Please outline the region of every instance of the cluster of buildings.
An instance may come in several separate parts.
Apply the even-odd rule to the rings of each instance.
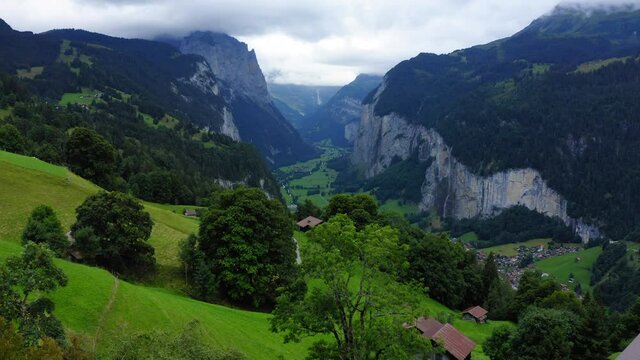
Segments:
[[[533,262],[545,259],[551,257],[559,256],[578,252],[581,248],[572,246],[562,246],[546,247],[542,245],[532,247],[520,246],[517,250],[517,254],[513,256],[495,255],[495,260],[498,271],[505,276],[512,286],[512,287],[517,288],[520,279],[525,271],[532,266]],[[480,249],[477,254],[479,261],[485,261],[489,255]],[[580,257],[576,257],[576,261],[580,261]]]

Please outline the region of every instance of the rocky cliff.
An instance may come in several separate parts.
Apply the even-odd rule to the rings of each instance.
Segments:
[[[225,34],[209,32],[195,32],[180,40],[166,40],[180,49],[182,53],[202,56],[206,60],[209,69],[219,82],[217,90],[227,103],[221,116],[223,121],[217,130],[235,139],[253,143],[272,166],[279,166],[306,159],[313,155],[313,149],[303,142],[298,133],[276,108],[269,93],[264,76],[259,66],[254,50],[249,50],[247,45]]]
[[[567,201],[557,192],[549,187],[538,171],[528,168],[502,171],[486,177],[479,176],[471,172],[467,167],[452,156],[452,150],[435,130],[416,124],[412,124],[402,117],[394,113],[383,116],[375,115],[375,102],[364,106],[352,157],[353,163],[361,167],[368,178],[372,177],[382,172],[391,165],[393,159],[406,159],[417,152],[420,161],[432,161],[426,170],[421,188],[422,198],[420,205],[421,210],[436,210],[440,215],[458,218],[483,217],[495,215],[504,209],[516,205],[522,205],[552,217],[558,217],[574,228],[583,241],[600,236],[598,229],[571,218],[567,214]],[[377,91],[376,98],[384,91],[384,84]]]

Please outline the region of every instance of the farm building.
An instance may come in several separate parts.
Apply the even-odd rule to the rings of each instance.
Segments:
[[[323,223],[323,220],[316,218],[312,216],[308,216],[308,217],[298,222],[297,225],[301,231],[306,231],[314,227]]]
[[[475,306],[467,309],[462,312],[464,321],[465,320],[475,321],[478,323],[485,323],[487,319],[487,317],[488,311],[483,308],[479,306]]]
[[[449,324],[443,324],[436,320],[431,318],[420,317],[416,321],[414,325],[406,325],[405,328],[415,328],[422,333],[422,335],[430,339],[435,347],[441,343],[445,351],[443,354],[432,354],[432,360],[471,360],[471,354],[476,344],[456,329],[456,328]]]
[[[198,217],[198,214],[196,210],[190,209],[185,209],[184,214],[184,216],[191,217]]]

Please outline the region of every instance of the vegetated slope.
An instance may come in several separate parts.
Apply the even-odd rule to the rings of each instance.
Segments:
[[[145,203],[145,209],[149,211],[155,223],[150,241],[157,252],[159,276],[166,276],[153,284],[172,288],[147,287],[116,280],[107,271],[61,260],[56,260],[69,277],[69,285],[53,294],[57,315],[68,330],[80,335],[91,345],[96,337],[98,354],[106,354],[113,343],[125,334],[136,331],[164,330],[177,333],[190,321],[196,319],[201,323],[205,338],[213,345],[238,349],[252,359],[273,359],[281,356],[286,359],[305,359],[310,340],[297,344],[283,344],[283,336],[269,332],[269,314],[238,310],[193,300],[180,292],[180,271],[178,263],[178,241],[197,229],[197,221],[175,214],[173,206]],[[32,209],[39,204],[46,204],[54,208],[65,230],[74,222],[74,209],[89,195],[100,190],[97,186],[70,173],[62,167],[51,165],[30,157],[0,151],[0,260],[20,253],[19,239],[23,227]],[[498,322],[488,325],[481,325],[461,320],[458,313],[429,298],[423,298],[431,316],[452,315],[454,325],[479,344],[487,338],[495,327],[506,323]],[[473,353],[483,359],[481,345]],[[296,232],[296,237],[304,241],[304,234]]]
[[[640,132],[637,94],[640,89],[640,64],[637,59],[640,52],[640,12],[624,7],[611,11],[595,10],[588,14],[580,10],[562,8],[533,22],[529,27],[509,38],[444,55],[422,54],[399,64],[388,73],[377,97],[372,94],[364,102],[375,105],[375,115],[399,114],[410,123],[434,129],[442,136],[456,158],[476,174],[485,176],[513,168],[532,168],[538,170],[549,185],[568,200],[567,215],[600,225],[611,237],[620,238],[640,225],[639,197],[636,173],[640,160],[637,149]]]
[[[37,206],[43,204],[50,206],[56,211],[65,232],[69,230],[75,219],[75,209],[89,196],[99,191],[99,187],[59,166],[52,165],[33,158],[0,151],[0,239],[18,243],[31,211]],[[151,215],[154,225],[149,242],[156,249],[157,273],[151,284],[179,289],[184,289],[178,254],[179,250],[179,242],[198,230],[198,223],[194,220],[165,209],[160,205],[146,202],[145,209]]]

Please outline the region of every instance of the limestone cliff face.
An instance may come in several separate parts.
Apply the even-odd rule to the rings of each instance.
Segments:
[[[277,167],[313,157],[314,150],[302,140],[298,133],[276,108],[268,91],[266,82],[257,60],[255,52],[249,50],[247,45],[226,34],[207,32],[195,32],[180,40],[167,40],[183,53],[199,55],[206,60],[206,67],[214,76],[217,82],[215,87],[205,82],[196,74],[193,80],[202,85],[202,89],[220,94],[224,101],[224,109],[220,113],[222,120],[216,130],[235,139],[253,143],[272,166]]]
[[[247,96],[261,104],[267,104],[271,102],[271,98],[267,89],[267,84],[258,63],[254,49],[249,51],[247,45],[225,34],[209,32],[195,32],[180,41],[179,46],[180,51],[187,54],[197,54],[205,58],[216,77],[225,82],[230,88]]]
[[[432,161],[426,170],[421,188],[422,198],[420,205],[420,210],[436,210],[440,215],[458,218],[485,217],[494,215],[511,206],[520,205],[547,215],[560,218],[567,224],[573,227],[583,241],[599,236],[599,230],[567,215],[567,201],[557,192],[549,187],[539,172],[532,168],[514,169],[496,173],[488,177],[478,176],[452,156],[452,150],[435,130],[410,123],[394,113],[381,117],[374,114],[375,103],[364,106],[358,134],[355,140],[352,162],[362,167],[367,177],[372,177],[384,171],[391,163],[394,158],[407,159],[417,151],[420,161]],[[383,90],[382,86],[378,94]]]

